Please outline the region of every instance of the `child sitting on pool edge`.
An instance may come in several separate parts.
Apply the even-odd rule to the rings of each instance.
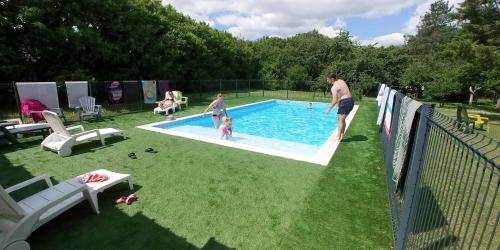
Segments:
[[[222,118],[224,123],[221,128],[221,139],[225,138],[224,137],[225,135],[226,139],[231,140],[232,138],[232,118],[227,116]]]

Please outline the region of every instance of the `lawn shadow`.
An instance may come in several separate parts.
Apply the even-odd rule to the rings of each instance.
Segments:
[[[7,188],[14,185],[32,178],[35,177],[24,168],[24,164],[18,165],[13,164],[3,155],[7,152],[15,151],[18,148],[13,145],[6,145],[12,147],[8,148],[0,148],[0,184],[3,188]],[[34,193],[43,189],[44,184],[40,182],[32,185],[19,191],[13,192],[9,194],[15,199],[18,200],[28,196]],[[4,149],[8,149],[7,151]]]
[[[421,248],[422,249],[428,250],[435,249],[441,249],[446,248],[453,245],[454,243],[458,241],[458,237],[457,237],[453,235],[449,235],[441,239],[439,239],[431,243],[425,247]]]
[[[352,136],[348,138],[343,139],[342,142],[355,142],[366,141],[369,139],[366,136],[362,135],[356,135]]]
[[[97,249],[166,249],[207,250],[217,249],[224,250],[228,250],[235,249],[226,246],[212,237],[208,239],[206,243],[201,248],[189,242],[186,238],[179,236],[170,229],[160,225],[153,219],[148,218],[143,212],[137,212],[132,215],[127,215],[128,206],[139,206],[141,201],[139,196],[138,200],[130,205],[122,204],[115,204],[110,196],[120,191],[116,190],[109,192],[104,192],[102,197],[99,197],[99,202],[100,214],[94,214],[87,202],[83,202],[52,220],[34,232],[27,240],[30,244],[38,249],[79,249],[83,246],[88,246],[91,238],[91,245],[97,244]],[[78,237],[68,237],[68,235],[81,235]]]
[[[115,204],[116,198],[133,193],[141,189],[142,185],[134,184],[134,190],[130,190],[127,183],[121,183],[106,190],[98,195],[100,214],[95,214],[88,202],[84,201],[53,219],[33,232],[27,240],[33,249],[81,249],[85,248],[108,249],[168,249],[207,250],[217,249],[226,250],[235,249],[226,246],[212,237],[200,248],[191,243],[186,239],[177,235],[168,228],[163,227],[140,212],[130,215],[126,213],[128,206],[147,206],[141,203],[141,197],[135,202],[130,205],[122,204]],[[5,188],[34,177],[26,170],[24,165],[14,165],[4,155],[5,150],[0,148],[0,184]],[[46,188],[46,184],[41,182],[12,194],[16,201]],[[63,181],[51,179],[56,183]]]
[[[129,137],[113,136],[114,137],[109,137],[105,139],[105,145],[102,145],[100,141],[98,140],[77,145],[73,146],[72,150],[72,154],[69,157],[76,155],[78,155],[88,153],[94,153],[102,149],[106,148],[113,147],[113,144],[118,142],[123,141],[130,139]]]
[[[112,117],[106,116],[105,117],[101,117],[98,119],[94,118],[86,120],[83,121],[91,124],[96,123],[97,123],[113,121],[116,120]],[[83,124],[83,122],[81,123],[78,121],[77,123]]]
[[[421,214],[431,215],[433,219],[429,221],[427,220],[416,220],[414,228],[413,233],[417,234],[425,232],[447,226],[448,224],[447,220],[442,211],[434,195],[430,189],[427,186],[419,189],[419,197],[427,197],[427,201],[421,202],[417,205],[416,211],[420,211]]]

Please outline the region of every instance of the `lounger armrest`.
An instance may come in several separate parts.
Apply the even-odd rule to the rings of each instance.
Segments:
[[[102,108],[102,105],[95,105],[95,110],[96,108],[97,112],[100,112]]]
[[[28,186],[37,182],[40,181],[44,180],[47,184],[50,187],[54,186],[53,185],[48,175],[39,175],[41,176],[37,176],[23,182],[19,183],[15,185],[5,189],[6,192],[9,193],[13,192]]]
[[[57,112],[60,111],[58,112],[63,112],[63,109],[61,108],[49,108],[47,109],[52,110]]]
[[[183,102],[187,102],[188,101],[188,97],[182,97],[181,100]]]
[[[99,129],[92,129],[94,130],[90,130],[86,131],[73,135],[75,138],[89,134],[91,134],[95,132],[97,134],[98,138],[102,139],[101,136]]]
[[[65,128],[68,130],[80,129],[82,132],[85,131],[82,125],[78,125],[69,127]]]

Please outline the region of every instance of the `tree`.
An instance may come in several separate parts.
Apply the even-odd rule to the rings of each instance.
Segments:
[[[500,12],[498,4],[495,0],[464,0],[459,6],[457,12],[454,16],[459,22],[462,27],[463,27],[464,31],[471,35],[473,41],[483,45],[489,45],[499,47],[500,45]]]
[[[456,32],[456,30],[451,12],[452,9],[449,5],[447,1],[439,0],[431,4],[430,10],[421,17],[416,36],[408,36],[408,49],[410,54],[417,55],[431,54],[440,50],[440,46],[452,40]]]

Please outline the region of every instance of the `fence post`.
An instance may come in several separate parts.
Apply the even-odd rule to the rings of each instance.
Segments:
[[[288,87],[288,80],[285,81],[286,87],[286,98],[288,101],[289,96]]]
[[[265,84],[265,80],[261,80],[262,82],[262,96],[264,97],[265,96],[264,92]]]
[[[415,137],[415,142],[411,150],[412,153],[408,169],[408,174],[405,182],[405,194],[401,216],[399,230],[395,249],[402,250],[406,248],[406,244],[410,230],[411,217],[416,204],[414,202],[417,197],[419,192],[418,187],[422,164],[427,138],[429,117],[431,113],[432,107],[426,104],[422,104],[420,111],[420,116]]]
[[[237,78],[235,83],[236,91],[236,98],[238,98],[238,82]]]
[[[200,80],[198,85],[199,93],[199,101],[201,104],[202,100],[202,87],[201,80]]]
[[[20,102],[18,93],[16,83],[15,85],[15,81],[13,81],[11,82],[12,86],[13,90],[14,90],[16,106],[17,107],[18,115],[22,122],[23,121],[24,123],[23,117],[20,106]]]
[[[250,97],[251,95],[251,93],[250,86],[251,88],[250,83],[250,79],[248,79],[248,93]]]
[[[222,93],[222,85],[221,81],[223,80],[219,79],[219,93]]]
[[[144,101],[142,85],[142,80],[137,80],[138,85],[137,86],[139,91],[139,95],[140,109],[142,112],[143,108],[143,103]]]

